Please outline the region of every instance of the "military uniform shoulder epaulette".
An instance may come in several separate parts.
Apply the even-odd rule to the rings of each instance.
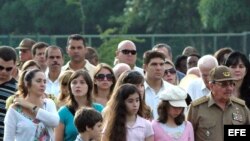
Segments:
[[[201,104],[209,100],[209,97],[208,96],[204,96],[200,98],[196,100],[195,100],[192,102],[191,103],[192,106],[196,106]]]
[[[245,101],[236,97],[231,97],[231,101],[233,101],[234,102],[242,105],[245,106]]]

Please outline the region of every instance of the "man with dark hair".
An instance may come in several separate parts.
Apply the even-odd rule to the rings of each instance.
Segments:
[[[17,81],[12,77],[12,72],[16,66],[17,55],[15,50],[11,47],[7,46],[0,46],[0,140],[4,139],[3,138],[4,128],[4,118],[6,113],[5,104],[7,98],[12,95],[16,92],[16,85]]]
[[[47,67],[45,57],[45,50],[49,45],[47,43],[43,42],[39,42],[35,43],[32,47],[31,52],[32,50],[32,57],[34,61],[36,61],[41,68],[41,69],[44,73]]]
[[[94,71],[96,67],[90,63],[89,62],[89,61],[85,59],[86,48],[86,44],[85,40],[81,35],[77,34],[73,34],[68,37],[66,50],[69,57],[70,57],[70,61],[66,63],[67,64],[63,66],[62,70],[73,70],[75,71],[81,69],[87,70],[91,77],[93,78],[94,72]]]
[[[186,74],[187,70],[187,64],[186,66],[187,62],[186,64],[187,60],[187,56],[183,55],[180,55],[176,57],[175,65],[176,69],[184,74]]]
[[[46,77],[46,88],[45,93],[47,94],[51,94],[57,97],[58,98],[60,92],[60,88],[59,77],[62,73],[61,68],[63,65],[64,61],[63,56],[63,52],[61,48],[53,45],[46,48],[45,53],[46,63],[48,67],[48,68],[45,73]]]
[[[148,106],[153,110],[153,115],[154,119],[157,119],[158,117],[157,108],[160,101],[159,97],[159,93],[173,86],[173,85],[163,80],[164,73],[165,55],[162,53],[157,51],[153,51],[151,50],[146,52],[145,51],[143,58],[143,67],[145,71],[145,80],[144,84],[145,90],[145,101]]]

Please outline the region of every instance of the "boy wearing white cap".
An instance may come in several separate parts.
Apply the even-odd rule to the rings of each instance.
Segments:
[[[161,101],[158,106],[158,107],[157,111],[159,116],[157,120],[153,120],[152,123],[153,129],[155,134],[154,135],[154,141],[167,141],[165,140],[174,141],[194,141],[194,134],[192,125],[189,121],[185,121],[184,108],[188,106],[187,105],[185,100],[187,96],[187,93],[183,89],[178,86],[174,86],[159,94],[159,97]]]

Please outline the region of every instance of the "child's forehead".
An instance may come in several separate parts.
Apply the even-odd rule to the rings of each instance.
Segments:
[[[139,97],[139,93],[135,92],[135,93],[130,94],[127,99],[134,98],[135,98]]]

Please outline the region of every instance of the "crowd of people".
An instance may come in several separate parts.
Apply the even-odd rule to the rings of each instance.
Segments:
[[[130,40],[122,40],[117,46],[114,61],[114,66],[109,65],[102,61],[94,47],[88,47],[83,35],[73,34],[68,37],[65,55],[61,47],[56,46],[26,38],[21,41],[18,47],[0,46],[0,140],[9,141],[85,141],[198,141],[210,140],[224,141],[224,125],[250,125],[250,63],[245,54],[227,47],[222,48],[212,54],[206,54],[201,56],[195,47],[188,46],[176,57],[172,55],[172,47],[165,43],[159,43],[143,53],[143,63],[141,67],[136,65],[137,55],[136,44]],[[71,59],[67,62],[63,61],[66,54]]]

